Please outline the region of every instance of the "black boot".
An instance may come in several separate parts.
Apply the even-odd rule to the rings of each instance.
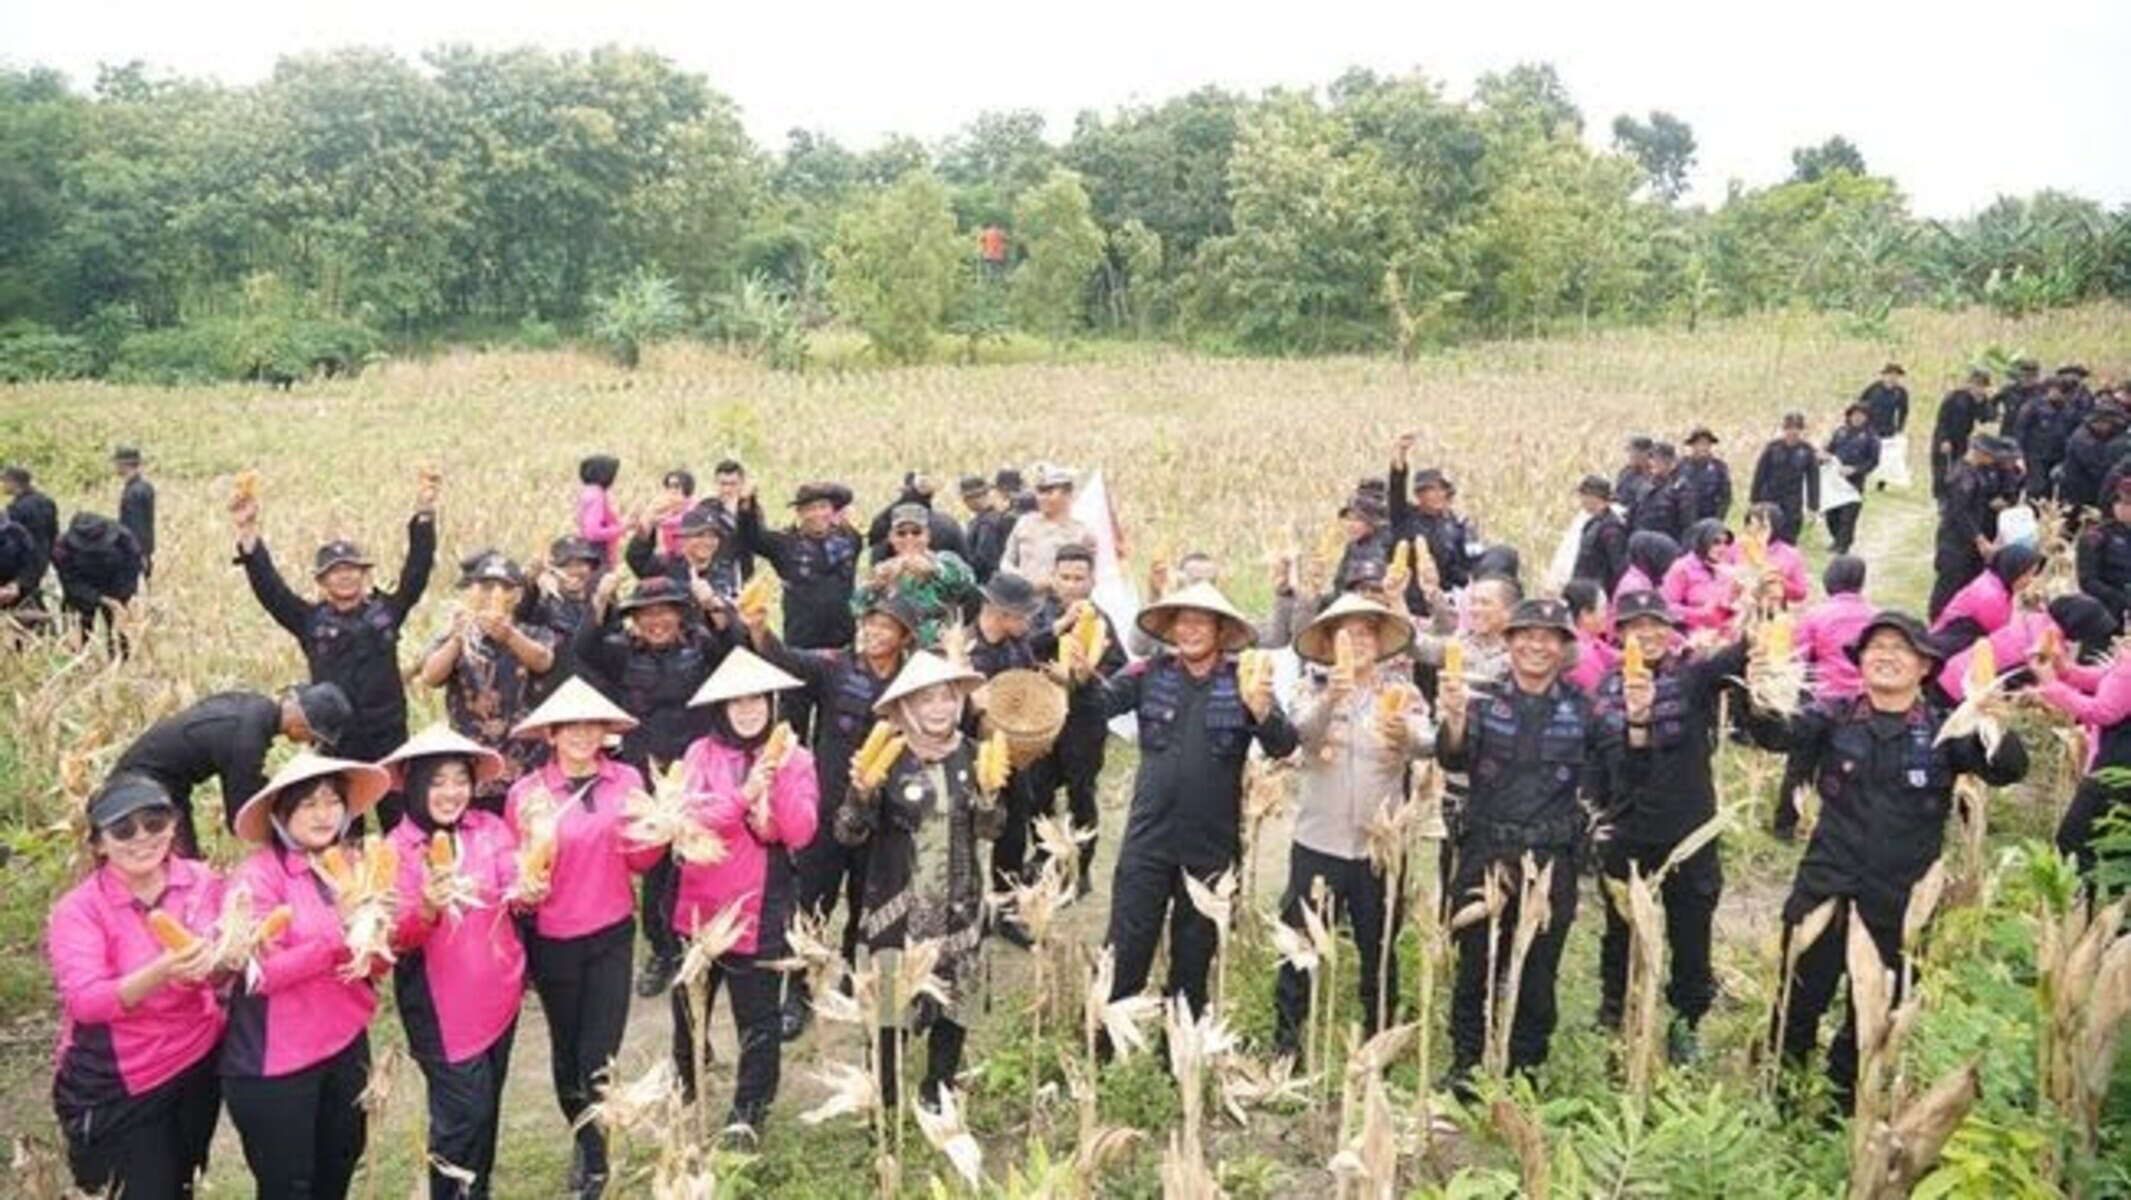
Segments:
[[[647,959],[644,969],[636,984],[637,996],[644,998],[656,997],[666,992],[671,986],[679,967],[679,959],[656,953]]]

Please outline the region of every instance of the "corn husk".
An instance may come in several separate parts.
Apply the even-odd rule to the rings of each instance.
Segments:
[[[917,1109],[917,1120],[922,1134],[930,1145],[946,1158],[966,1186],[974,1192],[983,1182],[981,1146],[965,1126],[952,1087],[942,1087],[939,1092],[937,1111],[929,1110],[921,1104]]]
[[[668,846],[681,862],[691,865],[713,865],[724,860],[729,852],[721,837],[695,819],[693,811],[696,797],[686,790],[683,767],[678,762],[656,777],[652,791],[633,791],[624,801],[624,840],[638,847]]]

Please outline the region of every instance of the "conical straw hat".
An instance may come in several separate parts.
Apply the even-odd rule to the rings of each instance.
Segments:
[[[1411,645],[1414,635],[1412,624],[1389,609],[1351,591],[1343,594],[1315,618],[1294,640],[1295,651],[1301,657],[1312,662],[1326,664],[1334,660],[1335,639],[1340,623],[1350,618],[1366,619],[1377,625],[1378,661],[1395,656]]]
[[[244,801],[232,823],[237,837],[249,843],[262,844],[268,840],[271,809],[274,799],[289,788],[331,776],[341,775],[348,819],[352,819],[368,812],[391,787],[390,776],[384,768],[365,763],[303,752],[290,759],[262,789]]]
[[[425,728],[377,764],[390,774],[393,787],[404,786],[407,764],[417,759],[429,757],[458,757],[472,760],[474,781],[477,786],[491,782],[500,777],[506,766],[500,754],[467,738],[440,722]]]
[[[742,697],[802,688],[802,681],[766,661],[745,646],[733,649],[689,701],[690,708]]]
[[[1235,652],[1255,644],[1256,635],[1251,623],[1209,582],[1198,582],[1183,588],[1151,604],[1140,613],[1137,623],[1143,632],[1166,644],[1171,644],[1170,629],[1177,615],[1184,610],[1197,610],[1212,613],[1221,623],[1220,645],[1224,651]]]
[[[553,726],[580,723],[606,724],[616,732],[635,728],[638,722],[581,677],[572,676],[512,730],[512,737],[524,737]]]
[[[913,654],[872,708],[877,715],[885,715],[902,699],[937,684],[948,683],[956,685],[965,698],[983,684],[983,677],[972,670],[956,666],[938,655],[927,651],[918,651]]]

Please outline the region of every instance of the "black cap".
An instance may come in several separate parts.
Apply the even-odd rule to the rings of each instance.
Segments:
[[[722,540],[729,540],[733,533],[732,522],[722,509],[712,504],[698,504],[684,513],[677,524],[676,533],[682,537],[709,534],[717,536]]]
[[[1373,553],[1351,555],[1337,584],[1342,591],[1352,591],[1381,588],[1385,582],[1388,570],[1387,565],[1383,558]]]
[[[692,597],[672,578],[665,576],[656,576],[640,580],[630,594],[618,603],[617,611],[627,613],[661,605],[670,605],[685,608],[693,603]]]
[[[1900,376],[1905,376],[1905,372],[1902,366],[1898,363],[1890,361],[1883,365],[1880,373],[1884,375],[1889,374]]]
[[[2012,367],[2017,374],[2030,375],[2039,373],[2040,369],[2039,360],[2027,357],[2023,357],[2014,360]]]
[[[1032,616],[1041,605],[1041,599],[1030,581],[1015,573],[1003,570],[994,574],[982,589],[985,602],[1017,616]]]
[[[1610,502],[1612,498],[1612,487],[1610,482],[1600,475],[1592,474],[1584,477],[1576,489],[1579,495],[1592,497]]]
[[[369,568],[374,565],[355,542],[337,538],[319,547],[314,556],[314,579],[338,566],[347,565]]]
[[[1627,441],[1627,449],[1632,452],[1645,453],[1651,450],[1654,444],[1653,439],[1646,435],[1634,435]]]
[[[293,690],[293,696],[315,743],[321,746],[331,747],[337,743],[353,714],[352,705],[346,693],[338,684],[327,682],[300,686]]]
[[[818,481],[802,484],[796,489],[795,496],[788,506],[796,508],[819,501],[829,501],[834,508],[840,509],[849,506],[854,497],[851,489],[839,483],[828,481]]]
[[[996,472],[993,483],[998,489],[1009,494],[1024,491],[1025,483],[1023,473],[1016,468],[1004,467]]]
[[[148,776],[130,771],[115,775],[105,781],[88,802],[86,815],[92,828],[102,830],[128,814],[144,809],[157,808],[175,809],[174,801],[162,784]]]
[[[1653,457],[1661,460],[1672,461],[1677,459],[1677,451],[1672,443],[1660,440],[1653,443],[1650,452]]]
[[[1506,633],[1526,629],[1543,629],[1556,632],[1566,639],[1573,639],[1576,633],[1566,605],[1558,599],[1540,597],[1521,600],[1515,606],[1505,627]]]
[[[1448,476],[1440,468],[1430,467],[1419,470],[1414,475],[1411,482],[1412,489],[1417,492],[1430,487],[1437,487],[1452,490],[1453,486]]]
[[[1357,492],[1337,511],[1340,517],[1356,516],[1374,525],[1381,525],[1388,521],[1388,506],[1383,498],[1372,494]]]
[[[1705,441],[1711,444],[1717,444],[1721,441],[1707,425],[1698,425],[1689,432],[1683,443],[1690,446]]]
[[[604,556],[590,541],[575,535],[565,535],[554,540],[549,547],[547,558],[550,564],[558,566],[571,561],[586,561],[596,565],[604,562]]]
[[[922,620],[915,606],[907,599],[899,595],[879,593],[865,602],[862,615],[884,615],[897,622],[908,636],[916,636]]]
[[[1781,420],[1781,426],[1785,429],[1802,429],[1806,427],[1806,419],[1803,413],[1794,411],[1784,414]]]
[[[1632,620],[1646,618],[1658,619],[1676,628],[1683,623],[1660,592],[1640,589],[1623,594],[1616,600],[1613,618],[1616,627],[1622,627]]]
[[[142,460],[141,451],[136,447],[129,445],[120,445],[114,449],[112,459],[114,463],[126,465],[138,465]]]
[[[2020,453],[2019,445],[2010,439],[1999,435],[1978,435],[1970,443],[1971,447],[1995,458],[2019,457]]]
[[[1845,420],[1852,413],[1862,413],[1869,417],[1872,413],[1869,405],[1860,398],[1849,402],[1844,411]]]
[[[521,588],[525,586],[524,574],[517,564],[499,552],[487,551],[470,558],[462,564],[462,573],[458,583],[461,588],[484,582],[498,583]]]
[[[993,487],[992,483],[980,475],[967,475],[962,477],[959,483],[959,488],[962,495],[968,497],[979,495],[989,491]]]
[[[1854,663],[1860,663],[1863,649],[1877,631],[1890,629],[1900,633],[1914,651],[1935,664],[1942,664],[1947,656],[1922,623],[1908,614],[1890,610],[1878,612],[1860,631],[1856,638],[1845,649],[1846,656]]]

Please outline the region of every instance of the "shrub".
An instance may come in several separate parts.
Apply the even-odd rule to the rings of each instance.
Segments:
[[[633,368],[640,363],[642,345],[670,337],[681,329],[685,315],[684,306],[672,281],[641,268],[609,293],[592,297],[588,304],[592,312],[590,332],[624,368]]]
[[[94,361],[89,346],[79,337],[59,333],[35,322],[19,320],[0,327],[0,381],[11,383],[78,378],[93,374]]]

